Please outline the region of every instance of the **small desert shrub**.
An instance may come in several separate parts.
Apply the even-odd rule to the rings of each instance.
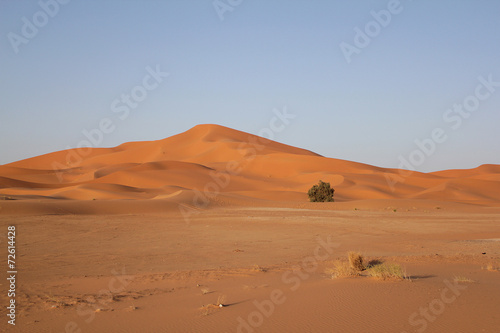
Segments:
[[[220,307],[224,307],[225,306],[226,296],[224,295],[219,295],[217,301],[216,306]]]
[[[471,283],[475,282],[475,281],[469,278],[462,276],[455,276],[453,280],[459,282],[464,282]]]
[[[201,307],[202,313],[203,316],[207,316],[221,308],[228,306],[225,304],[226,300],[226,296],[224,295],[219,295],[216,303],[214,304],[208,304]]]
[[[482,268],[485,269],[489,271],[500,271],[500,268],[496,266],[492,263],[490,263],[485,267]]]
[[[260,267],[262,266],[256,264],[256,265],[253,266],[253,271],[258,272],[267,272],[268,270],[268,269],[264,267]]]
[[[129,311],[134,311],[139,309],[137,306],[133,305],[132,305],[128,307],[124,310]]]
[[[398,264],[383,263],[372,266],[368,271],[368,274],[373,277],[375,277],[383,280],[390,279],[402,280],[407,278],[406,273],[401,265]]]
[[[313,186],[308,192],[308,195],[311,202],[333,202],[334,200],[333,198],[334,190],[335,189],[331,188],[330,183],[327,183],[320,180],[318,184]]]
[[[352,268],[357,271],[361,271],[365,270],[365,267],[363,263],[363,257],[360,253],[354,252],[349,252],[348,255],[349,263],[351,267]]]
[[[354,270],[348,262],[338,260],[333,263],[333,268],[330,268],[325,271],[330,274],[331,274],[332,280],[333,278],[352,277],[359,276],[360,274],[358,271]]]

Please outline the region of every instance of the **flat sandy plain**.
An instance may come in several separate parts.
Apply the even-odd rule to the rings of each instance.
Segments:
[[[213,125],[202,125],[165,140],[124,144],[115,148],[63,151],[0,166],[0,246],[4,248],[0,263],[7,275],[7,226],[16,225],[16,326],[7,324],[6,307],[9,301],[7,280],[1,283],[2,318],[0,332],[422,332],[498,332],[500,317],[500,165],[485,165],[469,170],[451,170],[427,174],[382,168],[320,156],[308,151],[253,137],[249,134]],[[403,265],[409,278],[405,280],[378,280],[363,272],[358,277],[332,278],[331,270],[336,260],[346,260],[348,251],[362,252],[366,262],[373,260]],[[331,182],[335,189],[335,203],[308,203],[306,191],[320,179]],[[221,300],[223,307],[215,306]]]

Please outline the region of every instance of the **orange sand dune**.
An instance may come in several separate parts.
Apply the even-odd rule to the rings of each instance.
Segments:
[[[473,177],[491,174],[500,174],[500,165],[485,164],[476,168],[470,169],[461,169],[447,170],[431,173],[437,175],[444,177],[455,178]]]
[[[359,200],[391,200],[412,199],[418,201],[431,200],[494,207],[500,206],[500,165],[485,165],[469,170],[450,170],[426,174],[404,170],[386,169],[359,163],[324,157],[306,150],[290,146],[218,125],[198,125],[188,131],[162,140],[126,143],[114,148],[88,148],[60,151],[0,166],[0,195],[7,199],[29,200],[38,199],[65,199],[93,201],[135,199],[158,199],[178,205],[183,204],[196,208],[198,200],[214,203],[220,205],[230,202],[229,198],[236,198],[239,203],[255,200],[272,202],[279,201],[295,203],[307,202],[306,191],[320,179],[331,183],[336,190],[335,196],[338,203]],[[15,200],[6,200],[1,206],[12,205]]]
[[[500,165],[485,165],[471,170],[452,170],[428,173],[383,168],[331,158],[220,126],[200,125],[180,134],[158,141],[126,143],[114,148],[76,149],[56,152],[0,166],[0,233],[7,249],[7,229],[15,225],[18,283],[16,287],[17,327],[9,327],[5,318],[0,323],[0,332],[400,332],[498,332],[500,288],[500,224]],[[400,263],[413,281],[381,280],[371,277],[369,268],[356,277],[334,278],[332,271],[338,259],[347,263],[347,251],[361,251],[367,262]],[[335,189],[335,203],[309,203],[307,190],[320,179],[331,183]],[[0,304],[9,304],[6,288],[0,295]],[[5,254],[0,265],[6,268],[9,260]]]

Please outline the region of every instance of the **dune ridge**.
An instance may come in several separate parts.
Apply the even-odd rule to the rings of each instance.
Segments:
[[[336,190],[335,197],[337,202],[346,202],[358,200],[430,200],[493,207],[500,207],[500,165],[483,165],[469,170],[449,170],[430,173],[410,172],[406,170],[387,169],[360,163],[325,157],[307,150],[287,145],[218,125],[198,125],[185,132],[161,140],[125,143],[113,148],[84,148],[59,151],[0,166],[0,197],[7,199],[2,206],[21,200],[27,202],[37,199],[94,201],[109,200],[158,200],[169,201],[172,205],[187,204],[192,206],[197,194],[206,193],[206,199],[220,204],[231,202],[269,202],[284,201],[298,203],[307,201],[306,191],[320,179],[331,183]]]

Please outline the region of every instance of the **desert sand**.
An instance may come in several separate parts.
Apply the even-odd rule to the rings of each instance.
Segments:
[[[10,325],[6,314],[8,283],[4,280],[0,297],[2,308],[1,331],[24,332],[498,332],[500,321],[500,165],[483,165],[473,169],[423,173],[377,167],[323,156],[218,125],[200,125],[180,134],[158,141],[127,143],[114,148],[88,148],[60,151],[0,166],[0,243],[4,249],[0,264],[7,271],[7,226],[16,225],[16,326]],[[354,277],[333,277],[331,270],[337,260],[346,260],[348,251],[362,252],[366,262],[375,261],[401,264],[408,278],[383,280],[369,276],[369,269]],[[307,190],[321,179],[335,187],[335,203],[308,203]]]

